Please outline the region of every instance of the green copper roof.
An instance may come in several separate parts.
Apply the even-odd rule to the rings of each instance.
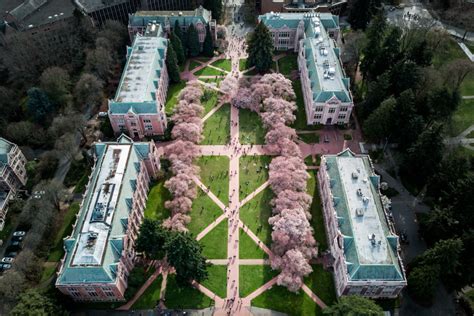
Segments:
[[[327,172],[329,176],[330,188],[333,198],[333,204],[336,211],[339,229],[343,236],[343,246],[346,265],[350,280],[404,280],[404,275],[397,254],[398,237],[390,232],[384,212],[378,188],[379,177],[373,173],[371,164],[368,156],[358,155],[353,154],[349,149],[337,155],[330,155],[324,156]],[[359,217],[354,210],[356,205],[363,209],[364,215]],[[371,241],[371,235],[375,233],[374,245]],[[360,189],[364,197],[358,196],[358,189]],[[362,200],[367,197],[367,204]]]
[[[82,283],[114,283],[116,279],[117,265],[120,259],[123,248],[123,243],[127,228],[128,220],[131,209],[126,203],[133,198],[134,188],[139,172],[135,166],[149,153],[148,143],[133,143],[127,136],[121,136],[117,143],[96,143],[94,147],[97,159],[88,188],[79,212],[77,222],[71,235],[64,240],[65,260],[56,283],[61,285]],[[99,203],[109,192],[111,197],[106,203],[105,219],[101,221],[101,217],[95,212],[103,203]],[[91,241],[90,236],[92,232],[96,234],[96,239]],[[106,192],[103,188],[106,182],[110,186]],[[87,244],[83,242],[86,236]]]
[[[129,26],[145,26],[149,23],[159,23],[163,25],[167,25],[168,24],[172,27],[174,27],[175,21],[179,21],[181,26],[193,24],[200,22],[206,24],[210,22],[212,18],[211,11],[205,10],[202,6],[192,11],[139,11],[129,16]]]
[[[287,27],[291,29],[296,29],[303,21],[305,30],[304,38],[300,41],[305,53],[306,65],[314,102],[324,103],[333,98],[335,98],[342,102],[352,102],[352,98],[349,91],[350,83],[344,72],[339,58],[340,54],[339,48],[335,46],[334,42],[329,36],[327,29],[337,29],[339,26],[339,17],[330,13],[267,13],[267,14],[259,16],[259,20],[267,25],[270,29],[274,28],[278,29]]]

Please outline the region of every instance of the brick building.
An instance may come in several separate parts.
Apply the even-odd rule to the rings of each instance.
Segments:
[[[5,139],[0,137],[0,230],[3,230],[8,210],[8,201],[14,196],[18,189],[25,185],[27,180],[26,167],[26,158],[16,144],[10,142]]]
[[[136,139],[141,139],[146,136],[162,135],[167,127],[167,120],[165,112],[165,105],[169,79],[165,62],[168,45],[168,41],[164,36],[163,30],[160,24],[150,24],[144,34],[136,36],[131,47],[127,47],[127,61],[114,99],[109,101],[108,115],[113,129],[116,135],[126,133]]]
[[[331,125],[348,123],[354,105],[350,88],[350,81],[344,71],[340,57],[340,48],[336,45],[339,35],[339,18],[329,13],[268,13],[259,17],[259,21],[268,27],[272,35],[275,49],[280,50],[291,50],[298,53],[298,63],[307,120],[307,124],[312,125],[316,124]]]
[[[72,234],[64,240],[65,255],[61,261],[57,279],[56,286],[61,292],[77,301],[123,301],[128,282],[129,273],[133,269],[136,259],[134,246],[144,214],[150,182],[160,168],[159,157],[154,143],[135,143],[123,134],[116,142],[98,143],[94,144],[94,154],[95,162],[78,215],[76,222],[73,226]]]
[[[318,175],[319,190],[323,209],[324,220],[330,251],[337,295],[359,295],[374,298],[396,298],[407,284],[404,268],[400,254],[399,242],[393,223],[389,220],[387,212],[388,199],[379,192],[380,178],[374,172],[370,157],[366,155],[356,155],[348,149],[336,155],[326,155],[322,157]]]

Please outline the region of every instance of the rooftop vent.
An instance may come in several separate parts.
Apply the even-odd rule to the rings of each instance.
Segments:
[[[180,16],[184,15],[182,14],[184,13],[180,11],[178,14]]]
[[[364,213],[364,210],[361,208],[357,208],[355,212],[357,217],[363,217]]]
[[[359,176],[357,172],[353,172],[352,175],[352,179],[356,180],[357,178],[358,180],[358,176]]]

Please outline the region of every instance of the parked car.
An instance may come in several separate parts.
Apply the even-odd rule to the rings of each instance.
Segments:
[[[9,246],[9,249],[12,250],[18,250],[22,249],[22,242],[20,241],[12,241]]]
[[[12,263],[14,259],[15,258],[9,257],[6,257],[2,258],[1,262],[4,263]]]
[[[12,239],[12,241],[21,241],[19,242],[23,241],[24,237],[22,236],[13,236]]]
[[[328,135],[325,135],[324,138],[324,143],[329,143],[329,139]]]
[[[108,113],[106,112],[99,112],[98,114],[98,118],[104,118],[108,117]]]
[[[4,256],[6,257],[15,258],[18,254],[18,252],[9,252]]]
[[[3,263],[1,264],[0,265],[0,271],[3,271],[11,269],[12,265],[8,263]]]
[[[13,234],[14,237],[25,236],[26,234],[26,232],[24,231],[15,231]]]

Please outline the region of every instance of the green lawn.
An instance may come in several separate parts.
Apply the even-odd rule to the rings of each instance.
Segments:
[[[239,62],[239,70],[242,71],[248,68],[246,64],[247,63],[247,59],[240,59]]]
[[[452,120],[451,126],[449,132],[450,136],[457,136],[465,130],[471,125],[474,124],[474,99],[468,99],[466,100],[462,100],[461,104],[453,115]]]
[[[44,267],[41,275],[41,279],[40,279],[39,283],[42,283],[49,279],[54,273],[55,272],[57,267],[55,266],[46,266],[48,267]]]
[[[198,67],[202,65],[201,63],[194,60],[190,60],[189,66],[188,70],[191,71]]]
[[[264,128],[260,118],[258,114],[249,110],[241,109],[239,112],[239,139],[241,144],[264,144],[265,140],[266,131]]]
[[[319,143],[320,139],[319,134],[315,133],[310,133],[312,134],[298,134],[298,137],[303,141],[308,144],[317,143]]]
[[[201,168],[200,177],[202,182],[225,204],[227,204],[229,196],[229,179],[228,175],[229,165],[229,158],[226,156],[204,156],[196,159],[197,165]]]
[[[291,54],[281,58],[278,60],[279,72],[286,76],[289,76],[293,70],[298,70],[297,55],[295,54]]]
[[[460,88],[460,92],[462,96],[473,96],[474,94],[474,73],[470,73],[464,80],[462,83]]]
[[[225,76],[226,74],[226,73],[220,70],[208,66],[199,70],[194,73],[195,76],[213,76],[220,75]]]
[[[331,305],[336,302],[337,299],[334,285],[334,281],[332,273],[328,271],[325,271],[322,265],[312,265],[313,271],[309,276],[305,278],[305,283],[322,301],[328,305]]]
[[[271,161],[271,156],[244,156],[239,159],[240,177],[240,200],[242,200],[247,196],[254,191],[264,183],[268,178],[268,167]]]
[[[318,243],[319,251],[320,253],[328,248],[323,216],[320,198],[315,176],[317,170],[308,170],[310,177],[307,184],[307,191],[313,198],[310,210],[312,216],[311,220],[311,224],[314,230],[314,236]]]
[[[432,62],[436,69],[438,68],[445,64],[446,64],[455,59],[464,58],[468,58],[459,46],[456,40],[449,38],[449,40],[445,40],[441,42],[437,49],[434,53]]]
[[[145,291],[134,304],[133,303],[132,309],[153,309],[158,303],[160,299],[160,293],[161,289],[162,281],[163,280],[161,275],[159,275],[155,280]]]
[[[76,202],[70,205],[69,208],[64,216],[62,224],[56,233],[54,238],[52,242],[53,247],[50,250],[49,255],[47,259],[48,262],[54,262],[58,261],[63,257],[64,253],[64,248],[63,239],[71,234],[72,230],[72,226],[76,219],[76,215],[80,208],[80,204]]]
[[[322,310],[308,295],[301,291],[297,294],[288,291],[285,287],[274,285],[273,287],[255,298],[251,301],[252,306],[265,308],[295,316],[306,315],[322,315]]]
[[[268,256],[255,242],[250,236],[241,229],[239,229],[239,258],[242,259],[264,259],[268,258]]]
[[[189,232],[196,236],[207,226],[211,223],[218,217],[224,213],[202,190],[198,189],[198,194],[197,198],[193,202],[192,209],[189,214],[191,217],[191,221],[188,225]]]
[[[212,65],[219,68],[223,70],[225,70],[229,72],[232,70],[231,65],[231,60],[227,59],[221,59],[216,61],[211,64]]]
[[[128,276],[128,285],[126,290],[125,295],[126,300],[129,300],[134,297],[137,292],[155,271],[154,267],[147,270],[144,266],[135,266]],[[161,281],[160,284],[161,286]]]
[[[472,131],[465,136],[467,138],[474,138],[474,130]]]
[[[206,114],[216,106],[218,102],[218,92],[214,90],[208,89],[206,90],[205,90],[202,98],[201,99],[201,103],[204,108],[204,111],[203,116]]]
[[[168,90],[167,94],[167,98],[165,106],[165,112],[169,115],[173,113],[174,108],[176,105],[178,101],[178,96],[181,90],[186,86],[186,82],[182,81],[182,82],[175,84],[170,84]]]
[[[203,281],[202,285],[207,288],[221,298],[225,298],[227,293],[227,265],[212,265],[207,268],[208,274],[208,279]]]
[[[299,79],[294,81],[293,82],[293,88],[295,92],[296,96],[296,102],[297,106],[296,119],[294,123],[290,126],[298,130],[317,130],[321,128],[321,125],[309,125],[307,124],[305,108],[304,102],[301,85],[301,81]]]
[[[203,247],[203,254],[206,258],[211,259],[223,259],[227,258],[227,251],[228,229],[228,224],[227,220],[223,220],[199,241]]]
[[[266,188],[247,203],[240,209],[240,218],[258,238],[270,248],[271,242],[271,228],[268,222],[268,220],[271,215],[271,206],[268,204],[273,197],[273,193],[270,188]]]
[[[230,104],[225,104],[204,122],[204,127],[203,132],[205,139],[200,143],[203,145],[222,145],[228,143],[230,139]]]
[[[200,309],[207,308],[214,305],[214,301],[209,298],[196,289],[191,286],[186,286],[182,287],[178,286],[176,280],[175,275],[168,275],[165,297],[165,304],[167,308],[172,309]]]
[[[278,275],[278,271],[272,270],[269,265],[239,265],[239,292],[241,297],[246,297],[254,291],[269,281],[274,277]]]
[[[144,214],[146,218],[158,220],[164,220],[170,216],[170,211],[164,208],[165,201],[170,200],[172,197],[170,193],[164,186],[165,179],[158,180],[158,182],[151,184],[145,209]]]

